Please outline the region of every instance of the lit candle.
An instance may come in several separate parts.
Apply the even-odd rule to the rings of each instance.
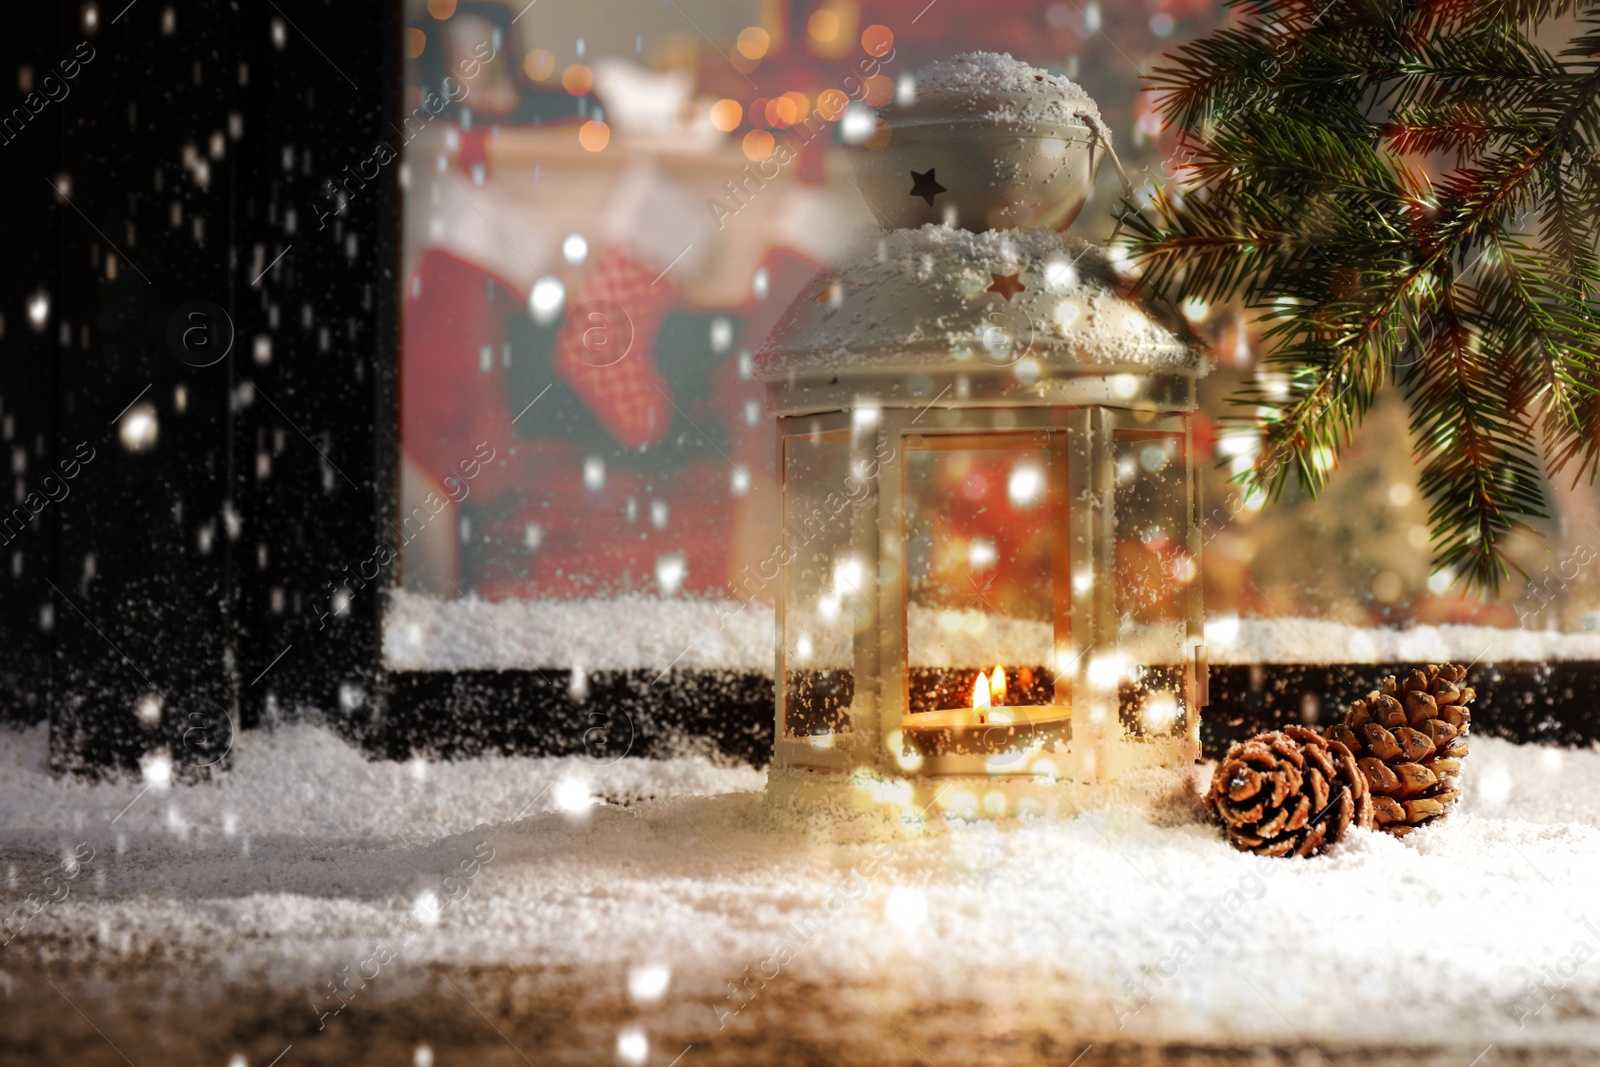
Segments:
[[[1009,703],[1007,668],[999,664],[989,671],[977,670],[967,705],[905,713],[902,722],[905,740],[921,755],[995,753],[1017,745],[1039,744],[1058,736],[1063,724],[1071,720],[1071,711],[1068,705]],[[1019,700],[1027,701],[1033,673],[1026,668],[1018,668],[1018,684],[1025,684]]]
[[[1007,687],[1006,676],[1003,666],[996,665],[991,673],[979,672],[975,680],[972,697],[972,722],[976,724],[1011,724],[1013,720],[1009,712],[1003,710]]]

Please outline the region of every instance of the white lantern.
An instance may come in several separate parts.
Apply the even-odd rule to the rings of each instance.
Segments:
[[[832,791],[845,782],[866,795],[992,814],[1071,807],[1077,794],[1062,783],[1097,786],[1135,771],[1178,770],[1198,758],[1198,717],[1206,691],[1191,420],[1206,353],[1179,313],[1143,298],[1111,252],[1047,228],[989,229],[996,219],[1045,217],[1064,227],[1081,206],[1109,140],[1081,90],[1003,57],[964,57],[919,73],[916,102],[857,152],[862,191],[880,216],[906,225],[867,231],[837,264],[818,275],[789,308],[756,361],[776,416],[783,500],[773,789]],[[976,62],[997,65],[1000,85],[1027,85],[1046,102],[986,111],[948,70]]]

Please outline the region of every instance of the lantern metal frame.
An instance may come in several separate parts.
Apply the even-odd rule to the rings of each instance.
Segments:
[[[786,732],[786,614],[789,566],[781,567],[776,601],[774,766],[779,770],[868,771],[878,778],[935,779],[977,776],[996,784],[1106,783],[1134,769],[1192,764],[1199,756],[1199,717],[1208,697],[1200,582],[1188,583],[1182,727],[1165,737],[1134,737],[1119,719],[1117,687],[1092,669],[1097,657],[1116,652],[1118,625],[1113,559],[1117,498],[1114,449],[1119,432],[1154,431],[1183,435],[1184,543],[1197,568],[1202,542],[1199,482],[1193,459],[1192,415],[1196,405],[1194,375],[1125,367],[1109,373],[1019,374],[1015,360],[1005,366],[905,375],[870,371],[803,382],[793,375],[769,382],[780,461],[788,440],[820,434],[848,436],[851,471],[867,484],[849,513],[850,543],[873,590],[851,640],[854,686],[844,728],[798,738]],[[1051,520],[1075,576],[1087,570],[1093,581],[1072,581],[1056,569],[1057,590],[1069,596],[1070,668],[1057,677],[1057,700],[1065,688],[1072,722],[1071,738],[1042,765],[1037,758],[1001,765],[979,753],[956,753],[908,759],[896,730],[909,710],[905,619],[907,596],[903,499],[906,451],[921,440],[1016,434],[1019,441],[1039,432],[1063,434],[1066,460],[1065,489],[1065,521]],[[795,492],[782,461],[785,537]]]

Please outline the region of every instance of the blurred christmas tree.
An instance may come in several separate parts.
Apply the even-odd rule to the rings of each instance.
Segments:
[[[1265,320],[1271,363],[1288,376],[1287,388],[1246,387],[1235,397],[1261,435],[1261,452],[1243,478],[1273,498],[1295,482],[1317,492],[1385,383],[1397,383],[1405,393],[1432,533],[1433,563],[1492,591],[1508,572],[1506,541],[1546,509],[1543,475],[1563,471],[1592,480],[1600,463],[1600,269],[1595,251],[1600,201],[1600,18],[1595,0],[1236,0],[1234,24],[1177,50],[1175,65],[1157,67],[1151,77],[1163,118],[1181,134],[1170,183],[1156,191],[1147,212],[1127,211],[1121,223],[1146,283],[1178,300],[1242,299]],[[1557,56],[1533,39],[1560,19],[1577,34]]]

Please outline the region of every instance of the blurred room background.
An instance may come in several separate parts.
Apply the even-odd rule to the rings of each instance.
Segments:
[[[1079,82],[1098,102],[1137,195],[1146,195],[1171,150],[1140,80],[1169,49],[1226,23],[1228,10],[1208,0],[1143,0],[1133,3],[1022,0],[985,9],[927,0],[598,0],[581,4],[486,0],[406,0],[404,153],[379,152],[326,191],[324,210],[335,212],[379,166],[398,166],[404,197],[401,498],[396,519],[404,590],[444,598],[567,599],[620,594],[731,599],[740,570],[770,552],[779,534],[773,432],[750,361],[778,314],[873,214],[854,187],[841,145],[872,135],[871,107],[916,93],[913,71],[930,60],[973,49],[1006,52]],[[1182,310],[1213,346],[1218,368],[1203,382],[1195,461],[1206,468],[1205,595],[1209,619],[1310,616],[1359,625],[1459,622],[1512,627],[1537,607],[1537,629],[1600,630],[1594,572],[1563,564],[1600,542],[1600,508],[1591,485],[1552,484],[1553,517],[1511,551],[1538,587],[1514,577],[1494,600],[1465,595],[1449,573],[1430,575],[1426,507],[1417,490],[1402,404],[1382,399],[1320,500],[1292,493],[1278,506],[1238,493],[1230,480],[1253,456],[1252,436],[1225,428],[1231,392],[1250,377],[1272,387],[1260,337],[1241,307],[1189,305]],[[1108,241],[1121,188],[1113,168],[1101,168],[1097,195],[1072,228],[1091,241]],[[943,536],[963,537],[955,514]]]

